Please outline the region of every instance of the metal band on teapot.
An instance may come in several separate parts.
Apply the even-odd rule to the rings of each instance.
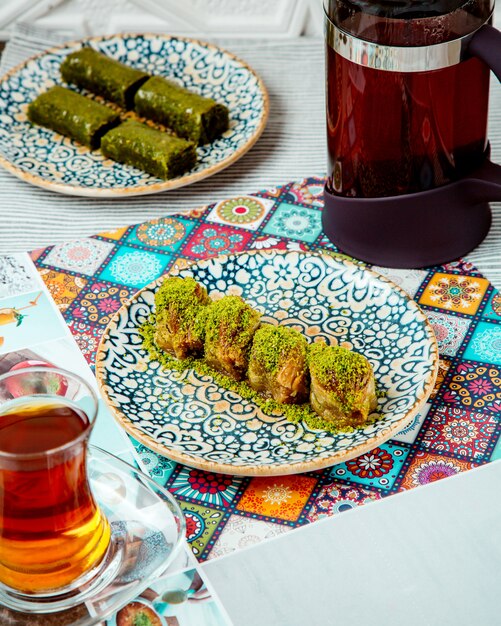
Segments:
[[[341,30],[326,16],[326,40],[329,46],[342,57],[356,64],[375,69],[394,72],[422,72],[443,69],[460,63],[463,59],[463,52],[474,33],[471,33],[464,37],[442,43],[425,46],[392,46],[379,44],[358,38]]]

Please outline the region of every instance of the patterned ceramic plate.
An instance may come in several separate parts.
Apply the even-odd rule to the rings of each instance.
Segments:
[[[35,185],[65,194],[96,197],[119,197],[149,194],[186,185],[201,180],[231,165],[253,146],[264,129],[268,114],[268,97],[262,81],[245,63],[229,53],[213,45],[185,38],[143,34],[106,36],[71,43],[46,51],[12,70],[0,80],[0,164],[20,178]],[[163,181],[137,169],[108,160],[98,151],[92,151],[50,130],[32,125],[26,115],[27,106],[39,94],[55,84],[63,84],[59,71],[61,63],[70,52],[80,48],[84,43],[117,60],[157,75],[163,75],[182,82],[187,88],[225,104],[230,109],[230,128],[218,139],[197,149],[198,163],[191,171],[175,179]]]
[[[372,363],[379,388],[387,392],[377,408],[382,417],[374,423],[351,433],[332,434],[307,428],[303,423],[295,425],[283,418],[266,416],[254,403],[220,387],[209,377],[190,372],[163,371],[158,362],[149,361],[137,330],[153,310],[155,293],[162,279],[143,289],[115,315],[104,333],[97,356],[96,371],[102,394],[120,424],[131,434],[147,446],[172,459],[200,469],[240,475],[276,475],[316,470],[351,459],[379,445],[407,426],[432,391],[438,368],[438,348],[432,328],[418,306],[401,290],[385,278],[339,257],[314,253],[270,250],[244,253],[203,260],[177,272],[181,276],[191,275],[205,285],[211,295],[237,294],[262,313],[262,320],[292,326],[310,340],[321,338],[332,344],[339,342],[364,354]]]

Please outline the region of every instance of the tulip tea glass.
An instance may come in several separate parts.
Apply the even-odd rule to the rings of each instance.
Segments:
[[[10,372],[0,377],[0,589],[17,592],[20,597],[59,597],[100,577],[110,542],[110,526],[91,493],[86,468],[87,443],[97,414],[98,403],[95,393],[80,377],[60,369],[44,367],[34,367]]]

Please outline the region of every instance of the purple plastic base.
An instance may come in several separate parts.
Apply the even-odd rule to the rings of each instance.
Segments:
[[[445,202],[432,202],[427,192],[394,198],[365,199],[337,197],[324,188],[324,208],[322,218],[323,229],[328,238],[343,252],[353,257],[373,264],[390,267],[415,268],[442,264],[456,259],[468,253],[484,239],[491,225],[491,212],[488,202],[470,206],[463,197],[452,192]]]

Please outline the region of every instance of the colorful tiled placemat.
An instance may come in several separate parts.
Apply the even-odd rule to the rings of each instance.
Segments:
[[[201,561],[217,557],[318,519],[464,471],[501,457],[501,295],[472,265],[461,260],[422,271],[375,268],[401,286],[426,312],[434,328],[441,353],[439,378],[428,402],[411,425],[386,444],[351,461],[321,471],[285,477],[246,478],[212,474],[176,464],[133,441],[143,466],[158,483],[167,487],[180,502],[186,515],[188,540],[195,556]],[[93,366],[99,339],[111,316],[132,293],[174,267],[213,255],[250,249],[336,249],[321,232],[321,219],[323,179],[314,177],[249,196],[233,198],[181,216],[168,217],[33,252],[33,260],[89,364]]]

